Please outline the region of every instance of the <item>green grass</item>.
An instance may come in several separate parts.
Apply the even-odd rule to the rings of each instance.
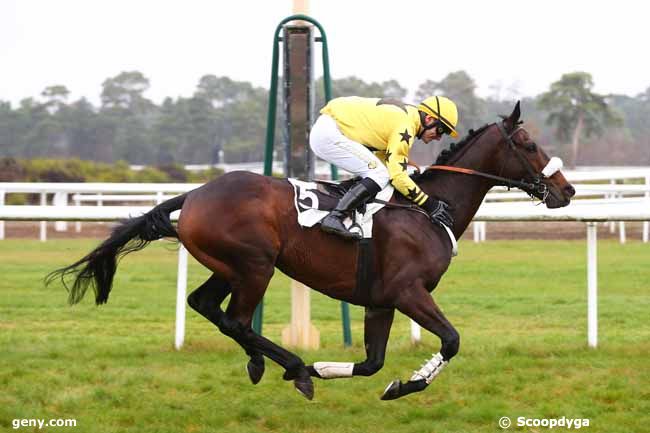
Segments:
[[[435,293],[435,299],[461,334],[461,352],[426,391],[389,403],[377,399],[386,385],[395,378],[405,379],[440,347],[437,338],[423,331],[422,345],[410,345],[408,320],[397,314],[384,369],[372,377],[315,382],[315,399],[309,403],[281,378],[282,369],[268,360],[266,374],[258,386],[251,385],[245,372],[246,356],[240,348],[194,312],[188,309],[186,343],[182,351],[173,351],[175,302],[176,252],[171,244],[160,242],[126,258],[120,265],[109,304],[95,308],[90,295],[79,306],[67,307],[65,291],[60,286],[43,287],[42,276],[88,252],[97,240],[58,240],[45,243],[29,240],[0,240],[0,431],[12,431],[13,418],[76,418],[77,426],[46,431],[105,432],[495,432],[500,416],[590,418],[589,432],[646,432],[650,423],[650,246],[634,242],[623,245],[608,241],[599,242],[599,349],[586,348],[586,246],[584,241],[492,241],[478,245],[462,241],[459,254]],[[297,351],[308,364],[319,360],[356,361],[363,360],[362,308],[352,307],[354,347],[343,349],[339,303],[312,291],[312,319],[322,334],[320,351]],[[287,277],[277,273],[266,296],[264,334],[277,342],[289,319],[290,305]],[[191,261],[189,287],[196,287],[208,277],[206,269]],[[541,426],[528,431],[548,431]],[[38,431],[27,427],[16,431]]]

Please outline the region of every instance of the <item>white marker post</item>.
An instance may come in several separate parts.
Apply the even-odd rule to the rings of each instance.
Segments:
[[[175,336],[175,346],[176,350],[180,350],[184,342],[185,322],[185,318],[186,312],[185,303],[187,283],[188,265],[188,253],[184,246],[180,243],[178,262],[177,289]]]
[[[68,193],[59,191],[59,192],[54,193],[53,204],[55,206],[68,206]],[[67,231],[67,221],[56,221],[54,225],[55,231],[59,232],[63,232]]]
[[[47,239],[47,221],[41,221],[40,224],[40,241],[44,243]],[[46,206],[47,204],[47,193],[45,192],[41,192],[40,197],[40,205],[42,206]]]
[[[597,226],[595,222],[587,222],[587,262],[588,260],[587,271],[588,299],[588,345],[593,348],[597,347],[598,332],[597,303]]]
[[[75,206],[81,206],[81,202],[79,198],[80,193],[78,192],[74,194],[73,194]],[[81,221],[76,221],[75,224],[75,231],[76,233],[80,233],[81,231],[82,225]]]
[[[0,240],[3,240],[5,237],[5,225],[4,221],[0,221]],[[0,206],[4,206],[5,204],[5,191],[0,191]]]
[[[421,340],[421,330],[420,326],[414,321],[412,320],[410,321],[411,325],[411,342],[414,344],[418,344]]]
[[[643,221],[643,242],[648,242],[649,234],[650,236],[650,223],[647,221]],[[645,181],[645,185],[649,187],[650,187],[650,176],[646,176]],[[649,205],[650,203],[650,192],[646,192],[645,195],[646,200],[647,198]]]

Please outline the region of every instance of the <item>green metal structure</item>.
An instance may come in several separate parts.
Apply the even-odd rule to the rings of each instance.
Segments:
[[[274,36],[271,75],[267,121],[264,168],[264,175],[272,177],[274,143],[277,109],[278,77],[280,33],[286,23],[299,20],[308,22],[314,25],[320,32],[320,38],[315,40],[322,42],[322,54],[323,74],[325,101],[328,102],[332,98],[327,39],[325,31],[318,21],[306,15],[298,14],[283,19],[276,28]],[[341,306],[344,345],[349,347],[352,343],[350,324],[349,305],[342,301]],[[253,317],[253,328],[258,334],[262,334],[263,314],[263,300],[257,307]],[[338,172],[335,166],[331,164],[331,179],[338,180]]]

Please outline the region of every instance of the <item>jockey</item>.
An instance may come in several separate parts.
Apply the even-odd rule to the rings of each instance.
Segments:
[[[325,232],[337,234],[347,239],[360,239],[360,235],[346,229],[342,222],[346,212],[352,211],[378,193],[390,182],[399,192],[424,209],[429,214],[431,221],[452,227],[453,221],[445,202],[431,198],[419,188],[407,173],[409,151],[416,137],[427,143],[433,140],[440,140],[444,134],[458,137],[456,129],[458,114],[456,104],[444,96],[431,96],[415,106],[393,99],[364,98],[360,97],[342,97],[331,100],[322,110],[310,133],[310,147],[317,156],[362,178],[362,180],[347,191],[333,211],[322,220],[321,227]]]

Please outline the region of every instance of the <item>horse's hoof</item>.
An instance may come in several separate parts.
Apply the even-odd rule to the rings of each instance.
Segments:
[[[400,393],[401,384],[400,380],[395,380],[389,384],[385,389],[381,397],[381,400],[393,400],[401,397],[401,391]]]
[[[252,361],[254,360],[249,360],[247,367],[247,371],[252,384],[258,384],[261,379],[265,371],[264,361],[259,364]]]
[[[303,395],[303,396],[309,400],[312,400],[314,395],[314,389],[313,382],[309,376],[305,378],[301,377],[294,380],[294,385],[297,391]]]

